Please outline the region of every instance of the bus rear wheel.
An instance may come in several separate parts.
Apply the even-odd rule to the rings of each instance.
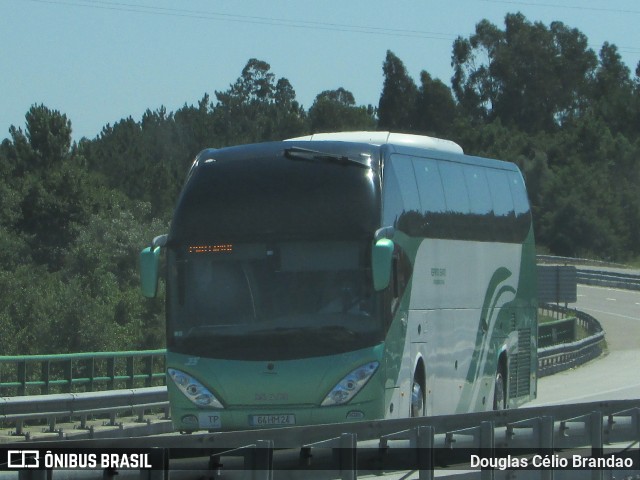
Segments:
[[[495,382],[494,395],[493,406],[493,410],[504,410],[506,407],[506,399],[505,376],[501,367],[496,371]]]
[[[414,377],[412,385],[411,398],[411,406],[410,411],[411,417],[419,417],[424,415],[424,391],[422,386],[418,379]]]

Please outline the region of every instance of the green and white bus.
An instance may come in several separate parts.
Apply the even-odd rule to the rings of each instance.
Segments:
[[[459,413],[513,407],[535,398],[537,313],[534,241],[530,209],[521,172],[511,163],[465,155],[456,143],[427,137],[379,132],[342,132],[282,141],[205,150],[196,157],[177,204],[169,233],[158,238],[141,253],[142,290],[145,296],[156,296],[161,250],[166,251],[167,382],[174,428],[184,432],[246,429]]]

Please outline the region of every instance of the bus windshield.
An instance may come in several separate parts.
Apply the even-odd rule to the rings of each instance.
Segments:
[[[172,351],[213,358],[256,360],[276,360],[322,356],[360,349],[381,342],[383,335],[366,260],[368,243],[364,241],[284,241],[267,244],[261,243],[218,244],[214,245],[198,244],[170,250],[168,278],[168,346]]]

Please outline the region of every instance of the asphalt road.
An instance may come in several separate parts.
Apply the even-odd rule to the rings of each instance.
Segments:
[[[535,406],[621,399],[640,398],[640,292],[578,285],[578,302],[574,307],[595,317],[604,328],[607,345],[607,351],[603,356],[577,368],[539,379],[538,384],[538,398],[525,406]]]

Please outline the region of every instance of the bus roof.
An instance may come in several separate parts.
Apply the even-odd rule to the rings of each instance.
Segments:
[[[462,148],[455,142],[438,138],[426,136],[380,131],[355,131],[351,132],[318,133],[310,135],[288,139],[285,141],[337,141],[366,143],[376,145],[390,144],[415,147],[420,148],[427,148],[442,151],[461,154],[464,153]]]

